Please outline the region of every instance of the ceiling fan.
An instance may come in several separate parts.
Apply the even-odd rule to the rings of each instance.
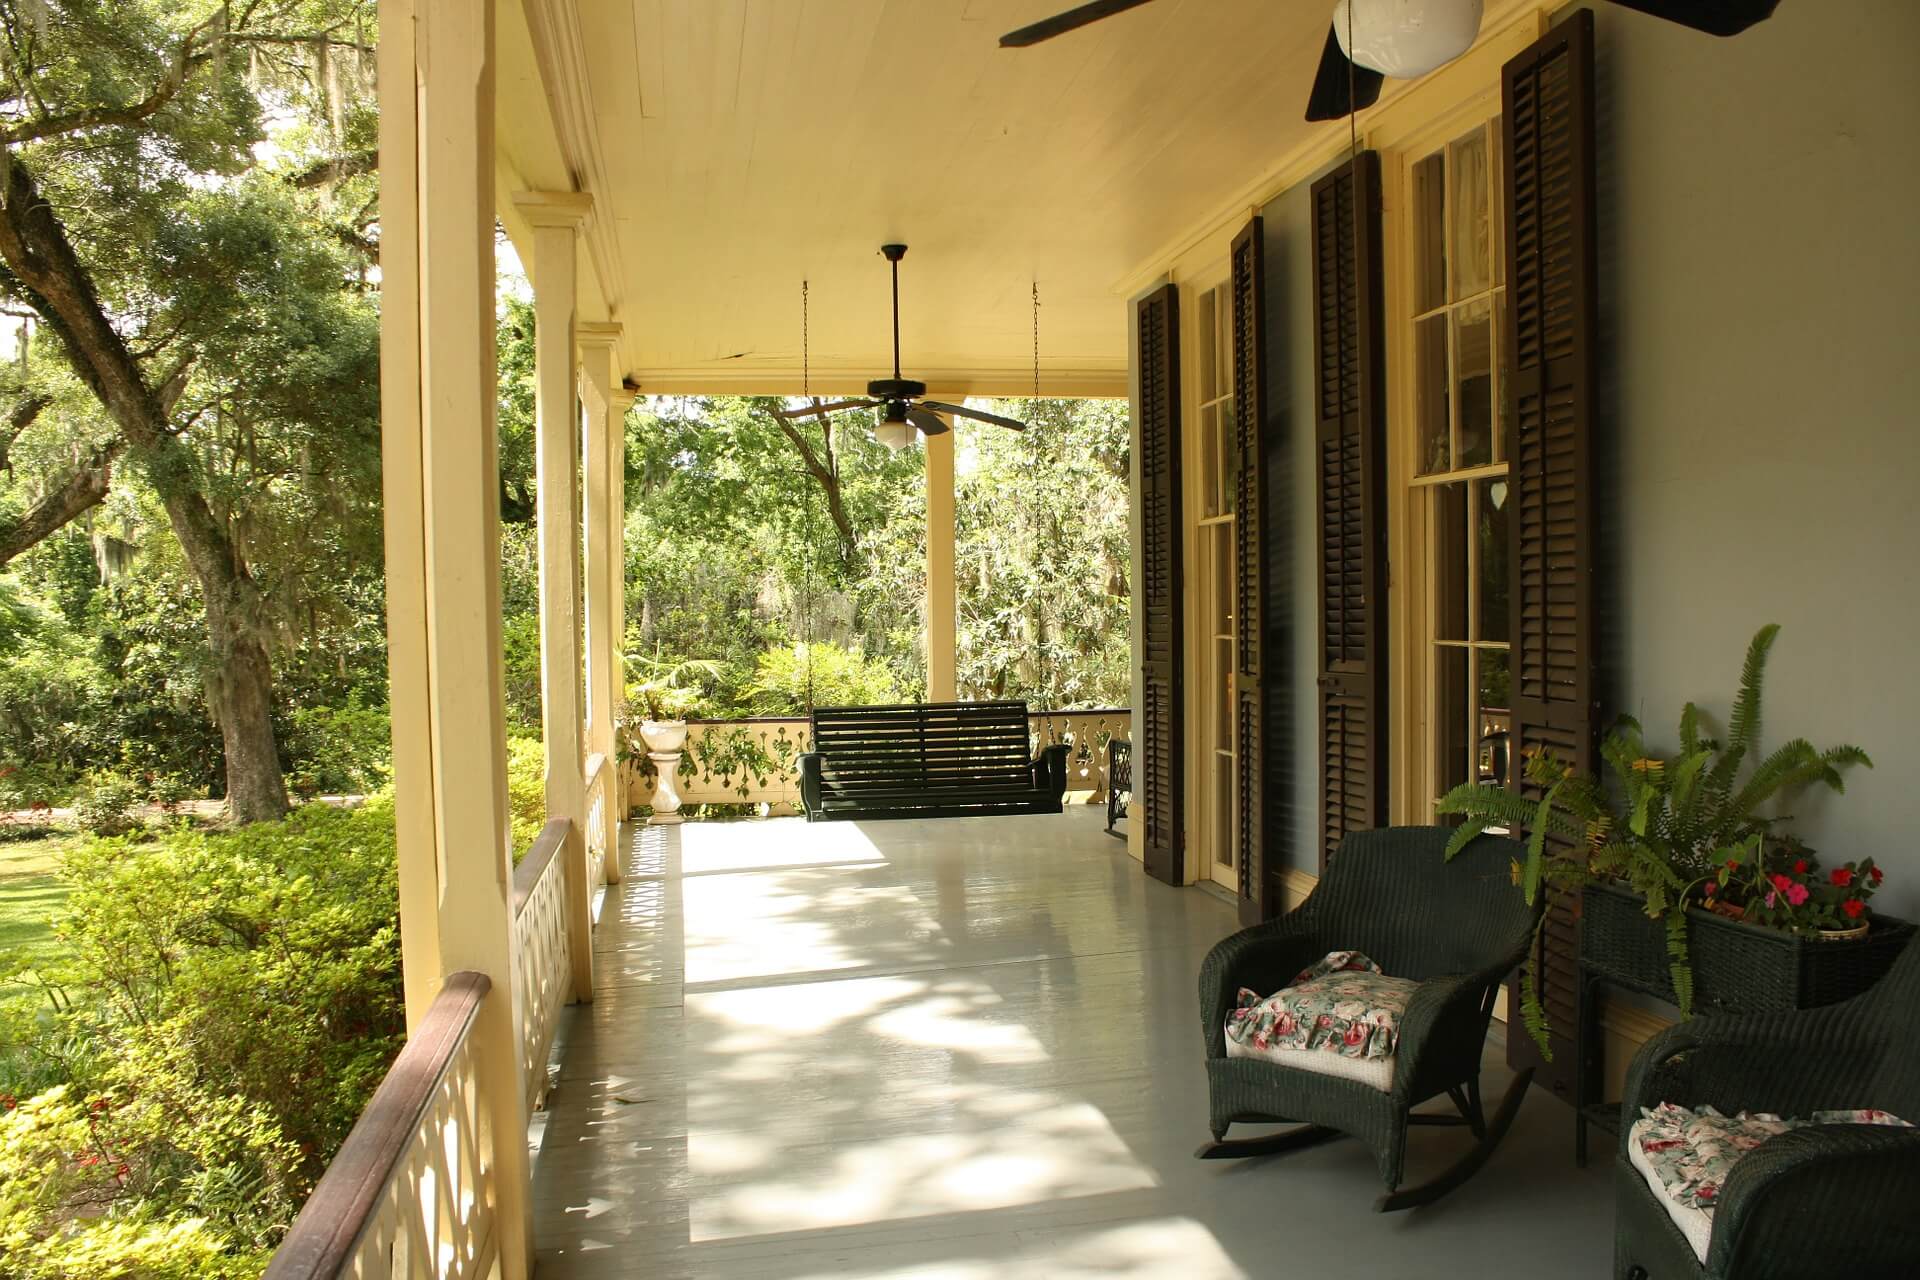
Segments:
[[[1309,97],[1307,121],[1337,120],[1378,101],[1385,77],[1417,78],[1467,51],[1478,34],[1483,0],[1350,0],[1339,0]],[[1623,6],[1716,36],[1732,36],[1771,16],[1779,0],[1613,0]],[[1025,48],[1145,4],[1149,0],[1093,0],[1001,36],[1000,47]]]
[[[837,411],[855,408],[873,408],[882,410],[874,438],[895,452],[914,444],[916,431],[929,437],[947,432],[950,427],[940,415],[962,417],[1024,432],[1025,422],[964,406],[924,399],[927,388],[923,382],[902,378],[900,368],[898,265],[908,249],[905,244],[885,244],[879,251],[891,263],[892,279],[893,376],[868,382],[868,399],[855,399],[773,411],[783,419],[813,416],[825,417]]]

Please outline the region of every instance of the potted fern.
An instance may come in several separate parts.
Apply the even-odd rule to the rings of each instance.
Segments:
[[[1761,701],[1766,662],[1779,628],[1769,624],[1752,637],[1723,743],[1705,734],[1699,708],[1689,702],[1680,715],[1677,752],[1652,755],[1636,720],[1621,718],[1601,746],[1606,780],[1581,774],[1546,751],[1529,755],[1522,766],[1532,797],[1487,784],[1463,784],[1441,800],[1439,812],[1465,818],[1448,849],[1456,852],[1485,830],[1527,830],[1526,856],[1515,872],[1530,902],[1550,885],[1580,891],[1582,898],[1582,964],[1607,979],[1664,997],[1690,1017],[1697,997],[1720,1009],[1796,1008],[1839,999],[1871,984],[1912,927],[1889,919],[1867,933],[1892,947],[1811,943],[1831,894],[1773,893],[1773,875],[1808,879],[1817,872],[1810,853],[1779,833],[1778,801],[1812,785],[1844,791],[1844,770],[1872,764],[1863,750],[1847,744],[1822,750],[1798,737],[1763,755],[1760,747]],[[1521,975],[1522,1019],[1544,1052],[1548,1028],[1531,956]],[[1870,861],[1835,870],[1829,885],[1864,874],[1876,884]],[[1803,917],[1790,914],[1802,904],[1814,904]]]

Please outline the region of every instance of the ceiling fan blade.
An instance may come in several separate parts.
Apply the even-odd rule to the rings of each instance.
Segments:
[[[932,436],[946,433],[950,430],[949,424],[937,414],[922,406],[916,406],[908,409],[906,414],[907,420],[925,436]]]
[[[877,402],[870,400],[846,400],[791,409],[774,409],[770,411],[776,416],[787,419],[809,416],[824,416],[844,409],[877,407]]]
[[[1091,0],[1089,2],[1003,35],[998,42],[1002,48],[1025,48],[1144,4],[1148,0]]]
[[[1026,422],[995,414],[956,405],[933,401],[923,401],[919,407],[936,411],[943,414],[955,415],[1000,426],[1017,431],[1024,431],[1027,427]]]
[[[1385,77],[1377,71],[1350,62],[1341,48],[1334,27],[1330,24],[1327,40],[1311,91],[1305,119],[1312,122],[1342,119],[1357,109],[1373,106],[1379,100]],[[1349,87],[1357,102],[1349,102]]]
[[[1779,0],[1614,0],[1623,6],[1716,36],[1731,37],[1770,17]]]

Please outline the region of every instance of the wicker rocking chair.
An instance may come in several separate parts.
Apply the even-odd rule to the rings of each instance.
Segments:
[[[1523,958],[1538,915],[1511,880],[1511,864],[1525,850],[1510,839],[1482,836],[1449,863],[1443,853],[1451,832],[1444,828],[1392,828],[1353,834],[1340,846],[1313,892],[1294,912],[1224,939],[1205,959],[1199,981],[1214,1139],[1195,1154],[1204,1159],[1274,1155],[1344,1136],[1355,1136],[1373,1150],[1387,1191],[1373,1206],[1382,1212],[1424,1206],[1455,1188],[1477,1171],[1505,1135],[1529,1085],[1531,1071],[1517,1077],[1489,1120],[1482,1108],[1479,1084],[1483,1047],[1499,983]],[[1242,987],[1265,995],[1279,991],[1304,969],[1337,949],[1363,951],[1389,975],[1418,982],[1401,1017],[1389,1088],[1252,1057],[1228,1057],[1223,1029]],[[1423,1185],[1401,1189],[1407,1128],[1412,1124],[1464,1125],[1477,1141],[1459,1161]],[[1234,1123],[1293,1123],[1301,1126],[1272,1136],[1226,1140]],[[1414,1106],[1445,1093],[1459,1115],[1413,1114]]]
[[[1769,1139],[1737,1161],[1716,1198],[1703,1264],[1671,1214],[1629,1159],[1630,1129],[1643,1108],[1667,1102],[1689,1107],[1711,1105],[1729,1116],[1744,1110],[1792,1117],[1872,1107],[1920,1125],[1920,946],[1909,945],[1875,987],[1842,1003],[1795,1012],[1701,1017],[1669,1028],[1643,1045],[1630,1067],[1623,1103],[1616,1174],[1617,1199],[1615,1273],[1618,1280],[1778,1280],[1833,1276],[1857,1280],[1910,1280],[1920,1269],[1920,1129],[1850,1124],[1813,1124]]]

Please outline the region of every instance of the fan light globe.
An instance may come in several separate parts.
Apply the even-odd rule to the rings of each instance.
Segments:
[[[876,426],[874,434],[877,441],[882,444],[892,453],[897,453],[913,444],[917,434],[915,429],[906,419],[906,407],[903,403],[893,402],[886,405],[882,412],[881,420]]]
[[[1356,64],[1393,78],[1410,79],[1422,76],[1466,52],[1477,36],[1482,15],[1482,0],[1339,0],[1334,10],[1333,27],[1341,49]]]

